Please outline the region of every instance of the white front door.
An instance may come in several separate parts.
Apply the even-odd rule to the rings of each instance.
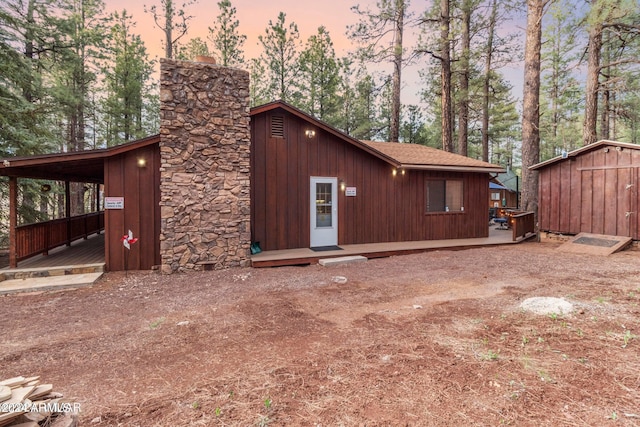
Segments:
[[[337,211],[338,213],[337,198],[337,178],[317,177],[311,177],[310,182],[310,246],[313,247],[337,245],[338,241],[338,235],[337,230],[338,224]]]

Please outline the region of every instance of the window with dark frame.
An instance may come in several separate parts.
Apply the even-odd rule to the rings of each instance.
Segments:
[[[441,179],[431,179],[426,182],[426,213],[441,212],[460,212],[464,211],[463,200],[464,200],[463,185],[463,181],[458,179],[451,180]]]

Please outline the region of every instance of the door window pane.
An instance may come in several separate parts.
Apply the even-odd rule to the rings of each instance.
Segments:
[[[332,227],[332,183],[316,183],[316,227]]]

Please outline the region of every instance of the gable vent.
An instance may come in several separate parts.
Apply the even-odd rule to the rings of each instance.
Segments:
[[[284,116],[271,116],[271,137],[274,138],[284,138]]]

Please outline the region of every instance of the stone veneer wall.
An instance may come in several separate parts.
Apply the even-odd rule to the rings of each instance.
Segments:
[[[160,119],[161,137],[160,145],[161,159],[161,220],[160,247],[163,273],[201,269],[205,263],[217,269],[250,265],[250,126],[249,103],[249,75],[246,71],[203,63],[161,59]]]

